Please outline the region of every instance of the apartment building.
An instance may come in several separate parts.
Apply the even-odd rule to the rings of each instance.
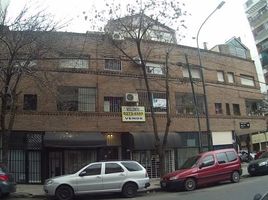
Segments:
[[[41,88],[34,78],[24,78],[20,85],[21,92],[12,134],[10,140],[9,167],[18,183],[40,183],[46,178],[63,174],[71,173],[87,163],[100,160],[123,159],[131,159],[136,160],[146,167],[150,177],[159,177],[159,159],[155,151],[153,127],[147,93],[141,67],[130,58],[137,58],[136,50],[131,39],[112,30],[109,34],[100,32],[74,33],[63,32],[39,33],[46,35],[47,41],[53,48],[43,57],[32,61],[32,65],[40,76],[47,79],[47,85]],[[197,48],[178,45],[175,40],[168,42],[161,37],[153,37],[143,42],[148,46],[153,47],[146,61],[148,79],[152,92],[153,102],[160,138],[162,138],[165,130],[166,118],[166,50],[171,48],[168,61],[169,75],[171,124],[167,144],[166,164],[169,171],[176,169],[187,158],[199,152],[201,143],[203,151],[208,149],[208,135],[207,131],[203,90]],[[266,122],[259,110],[259,104],[263,97],[260,91],[257,74],[252,60],[201,49],[201,53],[208,106],[208,112],[213,148],[233,147],[237,145],[245,147],[247,138],[253,133],[266,130]],[[197,109],[193,102],[193,97],[186,60],[187,56],[193,78],[197,102]],[[114,42],[127,48],[128,57],[115,47]],[[174,33],[166,27],[162,27],[163,32],[169,32],[172,39]],[[199,110],[200,125],[199,129],[195,109]],[[165,38],[169,38],[169,34],[165,34]]]
[[[266,0],[247,0],[245,4],[245,8],[248,20],[250,24],[255,40],[255,41],[257,48],[261,61],[265,78],[266,84],[267,84],[268,77],[267,73],[268,59],[268,1]]]

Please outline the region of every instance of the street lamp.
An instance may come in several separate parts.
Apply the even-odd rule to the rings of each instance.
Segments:
[[[202,84],[204,97],[205,110],[206,122],[208,137],[208,146],[211,150],[212,148],[212,143],[210,131],[210,126],[208,114],[208,109],[207,100],[205,84],[204,76],[203,71],[202,63],[201,59],[201,55],[199,45],[199,40],[198,42],[199,36],[199,34],[203,26],[212,15],[219,9],[224,5],[225,1],[222,1],[213,11],[204,21],[201,25],[197,33],[196,39],[197,45],[198,55],[199,61],[199,65],[201,69],[200,71],[201,73]]]

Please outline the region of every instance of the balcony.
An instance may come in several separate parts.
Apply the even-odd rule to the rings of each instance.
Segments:
[[[268,17],[268,11],[267,9],[265,10],[254,19],[251,21],[250,22],[251,27],[255,27],[254,28],[259,26],[261,24],[265,22],[266,19],[267,21]]]
[[[259,32],[258,33],[257,35],[256,33],[255,40],[257,44],[266,39],[267,37],[268,39],[268,30],[264,29]]]

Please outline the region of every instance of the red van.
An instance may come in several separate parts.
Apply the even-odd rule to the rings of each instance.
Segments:
[[[191,191],[195,189],[199,186],[211,183],[215,183],[223,181],[229,180],[235,183],[240,182],[240,176],[242,172],[240,160],[235,149],[223,149],[219,150],[204,152],[198,155],[188,158],[179,170],[169,173],[162,177],[160,183],[162,189],[171,190],[177,190],[182,188],[188,191]]]

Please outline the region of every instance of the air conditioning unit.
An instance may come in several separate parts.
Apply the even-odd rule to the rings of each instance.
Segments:
[[[139,101],[138,96],[138,94],[136,93],[126,93],[126,102],[138,102]]]
[[[124,37],[118,32],[113,32],[112,36],[113,40],[124,40]]]

